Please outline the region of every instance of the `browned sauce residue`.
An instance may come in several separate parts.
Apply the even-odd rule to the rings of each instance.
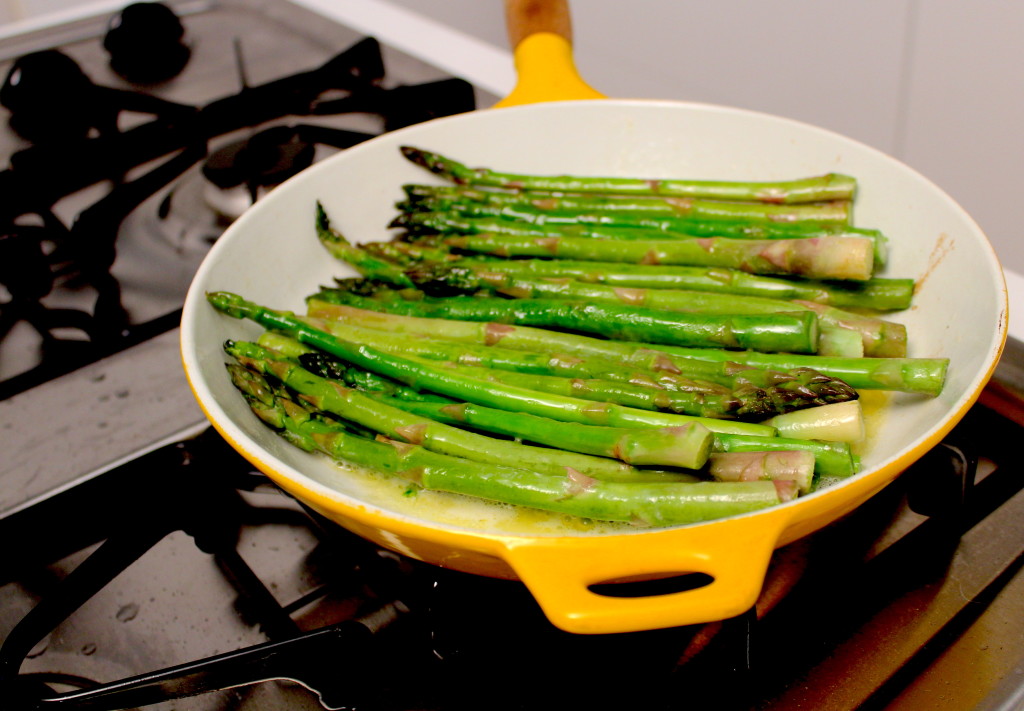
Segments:
[[[928,278],[954,248],[954,243],[946,233],[941,233],[936,241],[928,260],[928,265],[920,278],[916,280],[914,290],[915,295],[920,292]]]

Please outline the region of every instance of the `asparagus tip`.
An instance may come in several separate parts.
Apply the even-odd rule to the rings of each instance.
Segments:
[[[427,153],[421,149],[410,146],[401,146],[400,149],[402,155],[413,163],[429,169],[433,171],[435,169],[430,166],[426,158]]]
[[[241,296],[228,292],[220,291],[218,292],[207,292],[206,296],[208,301],[219,311],[229,316],[236,318],[243,318],[245,301]]]

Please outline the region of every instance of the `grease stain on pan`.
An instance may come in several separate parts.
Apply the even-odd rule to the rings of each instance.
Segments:
[[[928,260],[928,265],[922,275],[915,283],[914,291],[915,295],[919,293],[928,279],[934,271],[954,249],[955,245],[951,238],[945,232],[940,234],[934,245]]]

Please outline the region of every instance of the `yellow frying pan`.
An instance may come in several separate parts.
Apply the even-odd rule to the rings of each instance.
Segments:
[[[756,602],[773,549],[817,530],[854,509],[942,439],[973,404],[994,369],[1006,337],[1006,290],[998,261],[981,230],[952,199],[914,170],[856,141],[799,122],[743,110],[684,102],[604,99],[579,78],[573,65],[565,4],[512,2],[510,20],[519,84],[500,107],[436,120],[384,135],[318,163],[276,189],[226,230],[199,269],[184,306],[181,342],[185,370],[197,398],[213,425],[234,447],[285,490],[339,524],[383,546],[419,560],[476,574],[521,579],[555,625],[576,633],[609,633],[707,622],[740,614]],[[228,290],[273,307],[302,311],[304,297],[335,277],[353,274],[326,255],[312,231],[315,200],[321,200],[335,225],[356,242],[383,240],[403,183],[433,179],[400,157],[399,146],[415,145],[468,162],[523,173],[666,176],[767,180],[837,171],[859,178],[857,224],[879,228],[891,237],[891,253],[886,275],[918,279],[915,307],[894,317],[908,326],[912,355],[952,359],[946,388],[937,399],[896,394],[877,417],[861,473],[841,483],[769,510],[707,523],[655,530],[583,530],[550,517],[426,492],[408,498],[399,483],[342,469],[321,457],[297,450],[256,420],[227,379],[221,346],[225,339],[254,340],[261,329],[216,313],[204,299],[207,291]],[[713,582],[699,589],[642,598],[609,597],[590,590],[594,583],[692,572],[707,573]]]

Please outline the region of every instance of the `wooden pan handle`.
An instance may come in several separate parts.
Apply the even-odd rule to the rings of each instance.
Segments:
[[[572,39],[571,17],[567,0],[506,0],[505,4],[506,24],[510,45],[514,50],[524,38],[536,33],[545,32],[559,35],[571,43]]]

